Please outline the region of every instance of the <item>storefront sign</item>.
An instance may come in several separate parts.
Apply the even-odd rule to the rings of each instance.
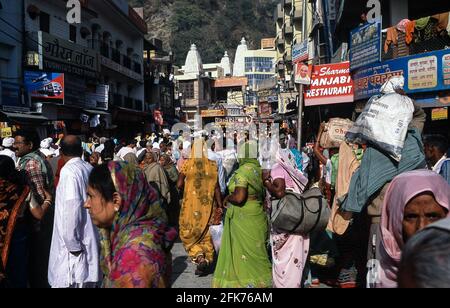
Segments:
[[[448,108],[437,108],[432,110],[432,121],[447,120],[448,118]]]
[[[297,62],[295,65],[295,78],[294,80],[296,84],[300,84],[309,85],[311,84],[311,80],[312,66],[308,65],[303,62]]]
[[[220,109],[216,110],[202,110],[201,113],[201,117],[205,118],[212,117],[222,117],[226,115],[226,113],[224,109]]]
[[[442,57],[443,69],[443,82],[444,86],[450,86],[450,54],[447,54]]]
[[[281,114],[285,114],[291,111],[293,111],[287,108],[290,103],[295,102],[296,102],[298,93],[280,93],[278,101],[278,113]]]
[[[1,136],[2,140],[4,138],[12,137],[12,128],[10,127],[6,127],[8,128],[1,128]]]
[[[86,93],[86,97],[85,106],[91,108],[97,109],[108,110],[109,94],[109,85],[97,85],[95,93],[91,92]]]
[[[271,89],[269,90],[261,90],[257,92],[258,100],[260,103],[263,102],[273,103],[278,102],[278,97],[277,90],[275,89]]]
[[[380,64],[375,64],[356,71],[353,77],[355,84],[355,99],[357,100],[370,98],[371,96],[379,94],[382,85],[393,76],[401,75],[405,76],[405,86],[404,90],[408,93],[418,93],[436,91],[444,91],[450,89],[450,50],[441,50],[428,53],[386,61]]]
[[[247,125],[252,122],[250,117],[226,117],[224,118],[216,118],[215,121],[216,124],[224,126],[232,126],[236,124],[242,124]]]
[[[408,81],[409,89],[412,90],[434,88],[438,85],[438,69],[437,65],[438,61],[436,56],[430,56],[426,57],[408,60]]]
[[[353,81],[350,75],[350,71],[349,62],[344,62],[342,63],[314,66],[312,77],[311,87],[306,91],[305,98],[305,106],[311,106],[354,102],[354,90]]]
[[[35,71],[25,71],[24,78],[26,90],[30,93],[32,99],[44,99],[47,101],[54,101],[62,104],[65,96],[64,87],[64,74],[58,73],[54,73]]]
[[[38,34],[40,44],[39,49],[40,53],[43,57],[43,62],[40,63],[40,69],[48,71],[56,71],[94,78],[96,77],[99,70],[97,55],[96,51],[60,38],[58,38],[47,33],[40,31]]]
[[[101,60],[101,64],[106,67],[124,75],[129,78],[136,80],[142,83],[144,82],[142,75],[139,74],[133,71],[110,59],[100,55]]]
[[[293,47],[292,54],[292,59],[293,63],[302,62],[307,61],[309,56],[308,49],[308,40],[306,40],[302,42],[294,45]]]
[[[375,22],[366,24],[352,31],[351,30],[350,51],[350,68],[352,71],[358,68],[377,62],[381,62],[382,39],[382,22],[381,17],[375,19]]]
[[[4,81],[0,81],[0,108],[4,111],[15,111],[26,112],[30,111],[30,103],[28,97],[28,95],[24,89],[20,84]]]

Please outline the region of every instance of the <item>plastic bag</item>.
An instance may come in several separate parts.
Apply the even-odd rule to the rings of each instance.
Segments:
[[[346,136],[347,142],[362,144],[370,143],[388,154],[396,161],[400,161],[409,125],[413,119],[414,107],[412,100],[408,97],[404,95],[397,94],[396,90],[404,88],[404,76],[392,77],[381,89],[382,94],[372,97],[369,101],[364,110],[351,129],[347,132]]]
[[[223,229],[224,227],[222,222],[220,225],[214,225],[210,226],[210,233],[214,247],[215,250],[218,255],[220,249],[222,236],[223,232]]]

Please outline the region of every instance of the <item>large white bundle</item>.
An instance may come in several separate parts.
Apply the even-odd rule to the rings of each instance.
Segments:
[[[403,89],[404,83],[404,76],[392,77],[381,89],[381,94],[371,98],[364,110],[351,129],[347,132],[346,136],[347,142],[363,144],[370,143],[388,154],[397,161],[401,160],[404,145],[409,125],[412,120],[414,111],[414,106],[412,101],[409,97],[395,93],[397,89]]]

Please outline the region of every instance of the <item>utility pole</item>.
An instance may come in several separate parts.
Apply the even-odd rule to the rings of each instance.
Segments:
[[[301,151],[302,143],[302,125],[303,120],[302,116],[303,116],[304,94],[304,85],[300,83],[299,94],[298,111],[297,134],[297,138],[298,150]],[[307,0],[303,0],[302,5],[302,12],[303,16],[302,23],[302,37],[303,41],[307,40],[308,36],[307,31]]]

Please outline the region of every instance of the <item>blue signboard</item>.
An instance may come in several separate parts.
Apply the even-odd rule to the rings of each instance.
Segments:
[[[350,70],[354,70],[373,63],[381,62],[381,58],[382,50],[381,46],[382,42],[382,22],[380,17],[373,23],[368,23],[352,31],[351,30],[350,45]]]
[[[295,63],[303,61],[307,61],[309,56],[308,53],[308,40],[306,40],[302,42],[294,45],[293,48],[292,53],[292,57],[293,63]]]
[[[1,95],[0,106],[2,110],[7,111],[15,111],[26,112],[30,111],[30,107],[29,103],[28,96],[24,89],[20,84],[4,81],[0,81],[0,91]]]
[[[355,99],[357,100],[370,98],[371,96],[379,94],[382,85],[393,76],[402,75],[405,77],[405,91],[410,94],[446,90],[450,90],[450,50],[440,50],[433,52],[395,59],[372,65],[362,68],[355,72],[353,76],[355,87]]]

